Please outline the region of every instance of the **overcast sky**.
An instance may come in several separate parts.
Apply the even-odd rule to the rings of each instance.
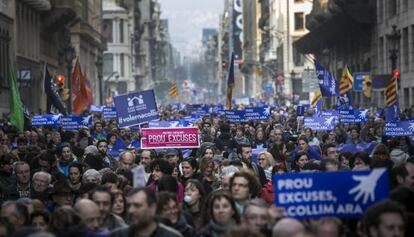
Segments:
[[[169,26],[170,36],[173,44],[183,55],[190,55],[199,51],[201,43],[202,31],[203,28],[214,28],[218,29],[219,25],[219,16],[223,13],[224,1],[222,0],[158,0],[161,4],[161,18],[165,18],[169,20]]]

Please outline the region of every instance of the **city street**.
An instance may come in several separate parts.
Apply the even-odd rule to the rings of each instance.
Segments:
[[[85,0],[0,0],[0,237],[128,237],[132,236],[201,237],[412,237],[414,231],[414,89],[414,1],[401,0]]]

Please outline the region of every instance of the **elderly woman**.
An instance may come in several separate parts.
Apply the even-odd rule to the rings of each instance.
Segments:
[[[270,181],[272,180],[272,169],[275,164],[274,158],[273,158],[272,154],[266,151],[265,152],[261,152],[258,156],[258,164],[263,168],[267,180]]]
[[[99,185],[100,185],[102,176],[97,170],[93,169],[86,170],[82,177],[82,184],[93,183]]]

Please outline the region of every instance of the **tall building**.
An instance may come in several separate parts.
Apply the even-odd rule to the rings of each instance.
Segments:
[[[276,45],[277,65],[276,69],[278,73],[279,81],[284,81],[283,86],[283,92],[287,99],[293,101],[308,99],[308,94],[303,92],[302,74],[305,69],[313,66],[313,62],[309,60],[300,52],[299,52],[294,44],[297,40],[307,33],[309,31],[305,28],[306,22],[306,16],[312,11],[312,1],[298,0],[285,0],[279,1],[273,0],[269,0],[271,12],[270,13],[270,18],[276,20],[277,25],[272,25],[268,28],[272,37],[272,51]],[[273,55],[273,50],[272,52],[268,55]]]
[[[105,96],[115,96],[124,94],[136,90],[135,81],[132,75],[132,42],[131,33],[134,28],[133,13],[133,9],[129,9],[127,5],[121,5],[118,1],[112,0],[103,0],[103,34],[107,43],[107,49],[104,53],[103,60],[104,64],[103,71],[104,88]]]

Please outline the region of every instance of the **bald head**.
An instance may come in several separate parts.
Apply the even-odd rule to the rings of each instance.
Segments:
[[[88,199],[80,199],[75,205],[75,209],[78,213],[82,220],[82,223],[88,228],[92,230],[99,229],[101,224],[99,221],[100,219],[100,214],[98,205],[94,202]]]
[[[294,236],[305,231],[305,229],[302,223],[294,219],[290,218],[285,218],[276,223],[278,224],[273,227],[272,233],[272,237],[287,237]]]

